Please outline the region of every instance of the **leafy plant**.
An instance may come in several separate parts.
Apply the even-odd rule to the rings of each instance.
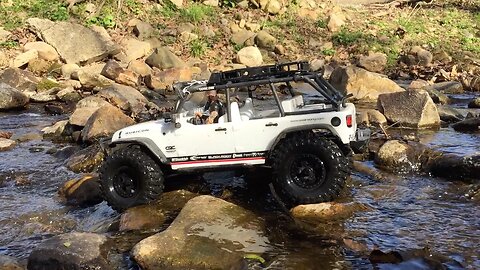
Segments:
[[[0,42],[0,47],[3,48],[11,49],[12,48],[18,47],[18,45],[19,45],[17,41],[7,40],[9,41]]]
[[[326,56],[333,56],[335,54],[336,50],[333,48],[326,48],[328,49],[323,49],[321,53]]]
[[[207,48],[207,44],[203,41],[199,39],[195,39],[190,42],[190,54],[194,57],[199,57],[203,56],[206,52]]]
[[[235,0],[222,0],[221,5],[222,7],[229,8],[233,8],[237,5],[237,1]]]
[[[91,25],[93,24],[105,27],[106,28],[111,28],[115,27],[116,23],[113,15],[111,14],[104,14],[106,15],[96,16],[98,17],[93,17],[87,20],[87,25]]]
[[[134,14],[136,15],[140,14],[142,9],[142,5],[138,2],[135,0],[126,0],[125,3],[126,7]]]
[[[358,41],[362,38],[363,34],[361,32],[357,31],[351,31],[346,28],[342,28],[341,30],[333,35],[332,36],[332,40],[335,44],[342,45],[350,45]]]
[[[171,18],[175,16],[178,11],[178,9],[171,1],[167,0],[165,0],[164,2],[163,0],[163,5],[161,9],[155,9],[155,11],[159,13],[162,16],[166,18]]]
[[[183,20],[194,23],[197,23],[201,21],[207,16],[211,16],[215,13],[212,7],[196,3],[194,3],[184,9],[180,10],[180,15],[183,19]]]
[[[326,28],[327,26],[327,21],[324,19],[318,19],[315,23],[318,28]]]
[[[32,3],[28,8],[29,12],[28,12],[30,16],[40,17],[47,18],[53,21],[61,21],[68,20],[70,16],[66,6],[66,3],[62,1],[50,0],[37,0]]]

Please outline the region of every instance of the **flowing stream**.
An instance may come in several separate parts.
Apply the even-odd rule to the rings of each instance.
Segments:
[[[369,252],[376,247],[384,251],[407,251],[415,249],[427,248],[433,253],[445,258],[448,269],[480,269],[480,201],[469,198],[469,184],[453,182],[427,176],[411,175],[391,175],[383,181],[372,179],[368,175],[354,174],[345,195],[341,200],[360,202],[368,206],[371,210],[358,212],[352,217],[342,222],[329,222],[313,230],[293,222],[266,188],[251,187],[241,176],[228,172],[204,174],[203,182],[215,196],[227,190],[233,191],[233,201],[264,217],[267,224],[268,237],[272,246],[269,253],[264,255],[267,262],[265,269],[435,269],[419,259],[395,265],[372,265],[368,259]],[[62,117],[45,115],[39,110],[31,109],[27,111],[11,113],[0,113],[0,130],[13,132],[16,137],[30,137],[34,139],[21,142],[12,150],[0,153],[0,254],[13,256],[25,260],[34,247],[43,240],[62,233],[74,231],[105,232],[118,215],[104,203],[83,209],[69,207],[62,204],[57,194],[58,187],[66,181],[77,176],[63,166],[66,154],[75,150],[74,146],[66,144],[57,144],[38,138],[41,129],[57,121]],[[480,151],[480,135],[457,133],[447,127],[438,132],[426,133],[421,136],[423,142],[437,149],[463,155]],[[355,251],[343,244],[346,238],[368,248]],[[451,261],[459,262],[463,268]]]

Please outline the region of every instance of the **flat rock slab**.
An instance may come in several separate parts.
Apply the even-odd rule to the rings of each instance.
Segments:
[[[30,29],[37,33],[40,38],[55,48],[63,60],[67,63],[86,64],[101,60],[108,56],[117,54],[120,50],[118,46],[112,41],[106,32],[92,30],[79,24],[67,22],[53,22],[46,19],[32,18],[27,20]]]

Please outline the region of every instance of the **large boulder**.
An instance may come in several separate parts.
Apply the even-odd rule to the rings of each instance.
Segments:
[[[76,152],[65,161],[65,166],[72,171],[78,173],[89,173],[97,169],[102,162],[105,156],[104,152],[102,150],[98,144],[95,144]]]
[[[17,55],[13,60],[11,66],[15,68],[20,68],[26,66],[29,62],[33,60],[38,59],[38,52],[35,50],[31,50]]]
[[[239,64],[242,64],[249,67],[258,66],[262,64],[263,63],[263,59],[262,55],[260,51],[257,47],[253,46],[248,46],[243,48],[237,53],[236,60]]]
[[[260,254],[267,251],[268,243],[261,220],[245,209],[212,196],[204,195],[192,199],[188,202],[168,229],[145,239],[140,242],[133,248],[132,253],[134,260],[144,269],[163,269],[167,268],[184,269],[231,269],[238,266],[246,253],[253,253]]]
[[[473,180],[477,183],[480,183],[480,156],[479,154],[468,156],[463,157],[455,155],[450,154],[446,154],[438,157],[429,162],[429,170],[432,175],[445,178],[456,180]]]
[[[81,206],[91,206],[99,203],[103,201],[102,193],[100,188],[99,179],[97,174],[87,174],[78,178],[70,180],[63,184],[63,185],[58,192],[60,196],[66,203],[70,205]]]
[[[59,59],[59,56],[56,50],[50,45],[44,42],[29,42],[24,45],[24,49],[25,51],[36,50],[38,53],[38,57],[45,60],[50,61],[55,61]]]
[[[155,49],[153,53],[146,59],[146,63],[152,67],[156,67],[160,69],[178,68],[182,68],[187,66],[186,63],[174,54],[166,47],[160,47]]]
[[[96,96],[90,96],[81,100],[77,103],[75,111],[72,114],[69,119],[69,123],[72,125],[81,126],[85,126],[88,120],[93,113],[101,107],[110,104],[106,100],[100,97]]]
[[[0,255],[0,269],[3,270],[21,270],[25,269],[16,258],[8,256],[2,255]]]
[[[120,64],[113,60],[111,60],[106,63],[101,73],[104,76],[120,84],[126,85],[134,87],[140,85],[141,80],[140,75],[139,75],[134,72],[130,70],[127,70],[121,67]]]
[[[443,105],[439,105],[441,106],[437,106],[437,109],[441,120],[448,123],[458,122],[464,119],[464,116],[456,109],[449,106]]]
[[[119,231],[140,230],[153,230],[161,228],[161,227],[167,219],[171,218],[179,213],[180,211],[189,200],[200,195],[184,190],[178,190],[174,191],[163,193],[159,199],[146,205],[136,206],[128,209],[121,215],[119,227]]]
[[[479,132],[480,130],[480,117],[471,117],[473,118],[468,118],[454,124],[451,126],[455,129],[454,130],[461,132]]]
[[[120,44],[122,47],[122,53],[118,54],[116,58],[125,63],[129,63],[134,60],[141,58],[148,54],[151,50],[152,49],[150,43],[142,41],[132,38],[127,38],[123,40],[122,40]]]
[[[273,51],[277,42],[277,39],[267,32],[263,30],[259,32],[258,32],[255,38],[255,42],[258,47],[267,49],[268,50]]]
[[[31,18],[26,21],[32,31],[37,33],[38,36],[47,43],[53,46],[59,54],[62,59],[67,63],[86,64],[101,60],[107,57],[118,53],[119,49],[110,38],[104,29],[96,28],[96,31],[78,24],[64,21],[60,22],[53,22],[47,19]]]
[[[29,99],[26,95],[14,88],[4,83],[0,83],[0,110],[6,110],[19,108],[23,108],[28,103]]]
[[[92,142],[101,138],[113,135],[114,132],[129,125],[133,125],[135,122],[133,119],[127,116],[118,108],[114,106],[110,105],[106,105],[96,110],[88,120],[85,126],[82,131],[81,135],[84,142]]]
[[[72,74],[72,76],[76,75],[81,84],[84,88],[92,89],[97,88],[97,89],[101,88],[106,87],[114,83],[113,81],[107,78],[101,74],[105,64],[101,63],[97,63],[99,64],[94,64],[80,68],[76,73]]]
[[[392,123],[395,123],[403,127],[416,128],[438,128],[440,125],[440,118],[435,104],[426,91],[421,90],[419,91],[414,90],[412,91],[406,91],[379,95],[377,105],[377,109],[384,114],[387,119]]]
[[[370,72],[364,69],[353,66],[347,67],[339,67],[333,71],[330,77],[330,83],[337,89],[345,94],[353,94],[353,98],[361,100],[366,100],[375,101],[380,94],[398,92],[404,91],[405,90],[393,81],[379,74]]]
[[[145,83],[147,87],[153,90],[166,89],[170,89],[174,82],[181,81],[188,81],[192,80],[192,76],[193,76],[191,68],[185,67],[187,68],[174,68],[168,69],[161,71],[154,69],[153,74],[149,75],[145,77]]]
[[[31,92],[36,90],[36,86],[40,80],[34,76],[31,72],[19,69],[20,68],[6,68],[0,75],[0,82],[7,84],[23,92],[25,91],[29,91]]]
[[[16,141],[9,139],[4,138],[0,138],[0,152],[5,151],[6,151],[10,150],[14,148],[16,144]]]
[[[132,87],[118,84],[114,84],[100,91],[97,95],[107,100],[112,104],[116,106],[126,112],[134,116],[145,110],[145,107],[148,101],[139,91]]]
[[[43,242],[36,248],[32,252],[28,258],[28,270],[60,269],[108,269],[113,269],[109,264],[107,258],[106,250],[107,237],[102,235],[91,233],[84,233],[74,232],[53,237]]]
[[[43,135],[44,138],[59,139],[64,135],[64,131],[65,131],[68,124],[68,120],[62,120],[57,122],[53,125],[42,129]]]
[[[396,140],[389,140],[382,145],[378,151],[375,158],[375,162],[378,166],[387,170],[405,173],[409,172],[422,170],[429,156],[431,151],[420,144],[411,142],[407,143]]]
[[[387,64],[387,56],[383,53],[376,53],[370,52],[368,56],[363,55],[359,57],[359,61],[358,64],[359,66],[364,68],[369,71],[374,72],[382,72],[385,68]]]

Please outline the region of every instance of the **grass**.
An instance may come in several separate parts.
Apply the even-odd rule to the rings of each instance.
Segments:
[[[180,10],[180,17],[183,21],[193,23],[198,23],[204,20],[206,17],[210,17],[214,16],[215,12],[213,8],[212,7],[197,3],[192,3],[187,7],[183,9]]]
[[[347,46],[355,43],[359,41],[363,37],[363,33],[360,31],[352,31],[344,27],[340,30],[340,31],[332,35],[332,42],[337,45],[342,45]]]
[[[205,55],[207,48],[207,43],[200,39],[195,39],[190,42],[190,53],[192,57],[198,58],[203,56],[204,55]]]
[[[9,49],[15,48],[19,46],[18,42],[16,41],[8,40],[10,41],[0,42],[0,48],[4,48]]]

